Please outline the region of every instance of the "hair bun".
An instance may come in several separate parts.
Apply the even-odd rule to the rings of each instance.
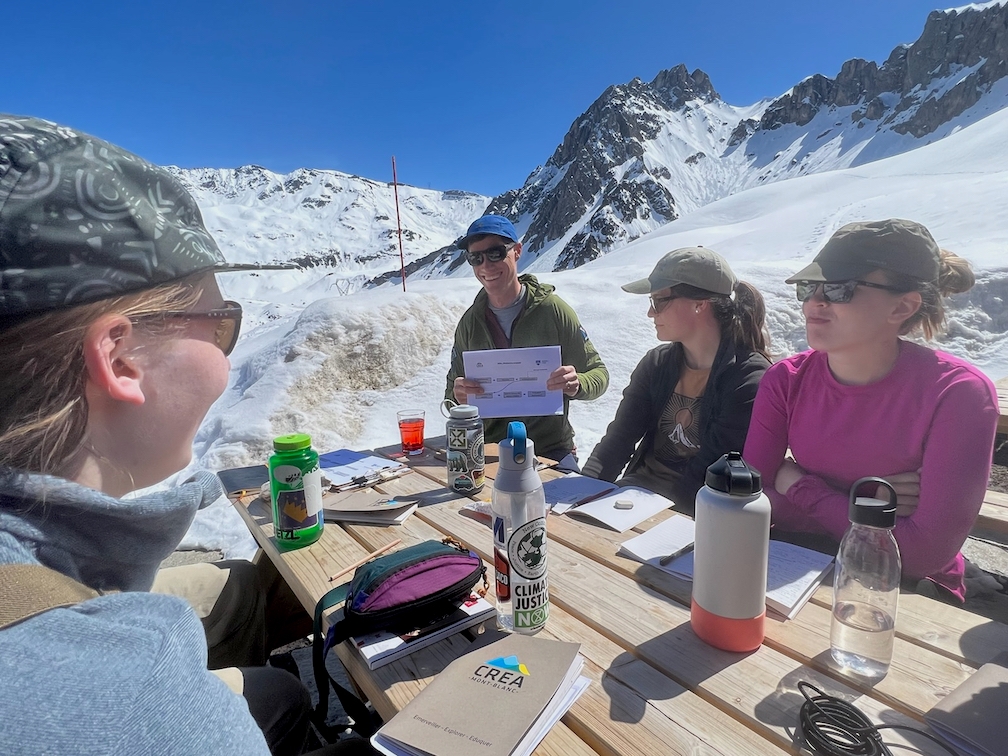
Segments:
[[[971,264],[965,259],[948,250],[940,249],[939,264],[938,286],[940,293],[944,296],[966,292],[975,285],[975,278]]]

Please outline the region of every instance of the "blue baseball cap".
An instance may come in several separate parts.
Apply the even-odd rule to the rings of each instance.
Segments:
[[[466,234],[458,243],[459,249],[466,249],[474,237],[485,235],[496,235],[516,242],[520,241],[513,223],[505,217],[491,214],[482,216],[470,225]]]

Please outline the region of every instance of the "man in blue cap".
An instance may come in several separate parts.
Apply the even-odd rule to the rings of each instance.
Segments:
[[[532,275],[517,273],[522,246],[512,222],[501,215],[485,215],[472,223],[459,245],[483,288],[457,325],[445,396],[459,403],[468,403],[468,395],[484,392],[480,384],[465,377],[462,352],[484,349],[560,345],[562,365],[549,376],[546,388],[564,393],[564,415],[513,418],[524,422],[539,454],[560,461],[562,468],[578,470],[573,429],[567,418],[570,399],[592,400],[602,395],[608,387],[609,373],[572,308],[554,293],[553,285],[541,283]],[[484,420],[486,442],[498,442],[506,437],[509,418]]]

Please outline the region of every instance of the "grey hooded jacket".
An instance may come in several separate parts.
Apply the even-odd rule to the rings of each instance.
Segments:
[[[118,591],[66,608],[52,609],[0,632],[0,754],[268,754],[268,747],[244,700],[206,669],[207,649],[203,626],[189,605],[179,598],[148,593],[161,560],[175,548],[199,507],[211,503],[221,492],[215,477],[205,472],[172,490],[124,501],[59,478],[0,470],[0,563],[43,564],[100,591]]]

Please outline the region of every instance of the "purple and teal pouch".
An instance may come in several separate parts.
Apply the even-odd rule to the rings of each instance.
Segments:
[[[480,556],[461,544],[446,538],[445,542],[427,541],[378,557],[357,568],[351,581],[327,592],[316,606],[314,621],[313,666],[320,696],[316,713],[323,717],[328,708],[328,689],[324,659],[333,646],[352,637],[381,630],[404,634],[448,616],[467,599],[478,582],[482,579],[484,592],[488,587],[486,569]],[[324,611],[343,603],[343,618],[331,625],[323,643],[321,630]],[[347,705],[340,687],[333,681],[338,696],[352,718],[357,722],[357,718]]]

